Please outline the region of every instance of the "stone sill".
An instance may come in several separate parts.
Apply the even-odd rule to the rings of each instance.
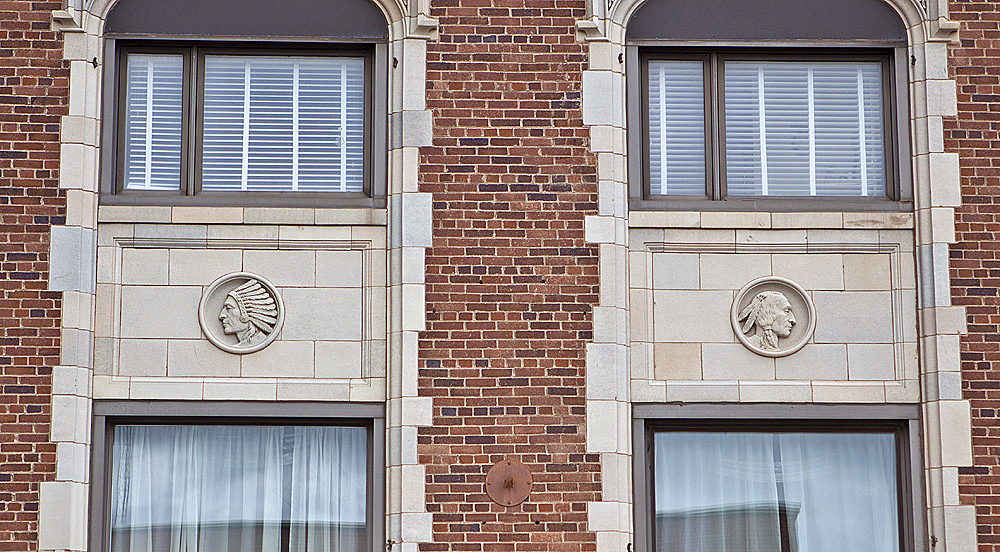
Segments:
[[[708,212],[686,211],[631,211],[628,222],[630,228],[684,228],[739,229],[911,229],[915,226],[913,213],[885,212],[775,212]]]
[[[98,223],[169,223],[204,224],[316,225],[321,226],[353,225],[364,226],[385,226],[387,222],[387,209],[351,208],[292,208],[270,207],[212,207],[190,206],[125,206],[103,205],[98,208]]]

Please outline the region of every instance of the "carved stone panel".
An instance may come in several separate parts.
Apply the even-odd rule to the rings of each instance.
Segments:
[[[795,353],[803,347],[811,337],[815,328],[815,308],[809,295],[802,287],[788,279],[777,277],[762,277],[754,280],[745,285],[737,294],[731,309],[731,322],[737,339],[752,352],[765,357],[782,357]]]
[[[284,307],[280,296],[274,286],[264,278],[255,274],[240,272],[222,276],[213,282],[203,295],[199,307],[199,322],[207,338],[220,349],[235,354],[253,353],[267,347],[277,337],[284,320]]]

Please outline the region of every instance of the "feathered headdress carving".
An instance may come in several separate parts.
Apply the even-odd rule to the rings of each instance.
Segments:
[[[738,321],[742,323],[741,329],[744,334],[748,333],[756,323],[762,332],[760,336],[762,349],[777,349],[778,339],[771,326],[774,316],[774,312],[768,312],[769,306],[767,302],[769,299],[773,301],[782,296],[779,292],[771,291],[764,291],[756,295],[753,299],[738,315]]]
[[[274,297],[257,280],[250,280],[229,292],[228,296],[232,297],[240,310],[241,318],[250,322],[259,329],[268,334],[272,332],[277,321],[278,311]]]

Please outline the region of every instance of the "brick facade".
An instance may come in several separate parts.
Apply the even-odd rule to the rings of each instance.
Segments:
[[[597,455],[585,453],[584,351],[592,332],[591,309],[597,302],[598,265],[596,248],[584,243],[583,216],[597,213],[596,161],[588,149],[588,131],[583,125],[580,104],[582,70],[586,69],[586,47],[576,40],[574,22],[585,15],[585,4],[578,0],[448,0],[432,2],[432,16],[439,19],[441,39],[428,45],[427,103],[434,115],[434,146],[421,149],[421,191],[433,193],[434,247],[427,252],[427,330],[421,337],[419,393],[434,398],[434,427],[420,429],[418,451],[427,468],[427,508],[433,517],[434,543],[420,546],[423,551],[534,550],[595,551],[597,537],[586,528],[586,503],[600,498],[600,470]],[[486,472],[493,463],[515,457],[530,467],[535,483],[529,501],[509,510],[491,503],[483,491]]]
[[[960,488],[963,503],[976,505],[979,550],[983,552],[1000,550],[1000,510],[997,506],[998,459],[997,402],[1000,398],[1000,304],[998,271],[1000,266],[997,244],[1000,239],[1000,209],[996,206],[1000,191],[1000,150],[995,149],[1000,133],[996,120],[1000,86],[997,52],[1000,27],[994,3],[951,0],[952,19],[962,22],[960,33],[961,43],[951,49],[951,75],[958,84],[958,118],[945,121],[946,151],[959,152],[963,205],[956,213],[956,243],[951,250],[952,297],[954,304],[966,307],[968,334],[961,341],[963,396],[971,401],[973,421],[973,445],[974,467],[960,469]]]
[[[0,288],[2,295],[0,302],[0,370],[2,374],[2,399],[0,403],[0,550],[37,550],[38,483],[55,475],[55,445],[49,441],[51,370],[59,360],[60,293],[47,291],[49,226],[65,223],[65,199],[58,186],[60,116],[65,114],[68,94],[68,63],[62,60],[62,38],[51,29],[51,11],[60,7],[60,2],[0,1],[0,204]]]

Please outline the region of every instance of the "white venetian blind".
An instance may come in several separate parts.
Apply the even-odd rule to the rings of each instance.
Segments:
[[[208,191],[362,191],[364,171],[364,61],[360,58],[343,57],[207,56],[205,64],[204,117],[202,168],[202,189]]]
[[[726,177],[728,194],[743,196],[884,196],[886,188],[882,76],[881,64],[874,62],[746,62],[725,62],[725,105]]]
[[[179,190],[180,183],[182,136],[183,56],[160,54],[128,54],[126,62],[126,112],[125,117],[124,188],[132,190]]]
[[[705,104],[703,63],[699,61],[650,61],[648,65],[649,145],[649,161],[650,193],[668,195],[704,195],[706,188],[705,161]]]

